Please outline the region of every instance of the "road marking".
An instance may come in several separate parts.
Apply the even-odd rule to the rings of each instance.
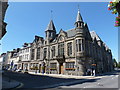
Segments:
[[[19,83],[21,84],[17,87],[11,90],[15,90],[20,88],[23,87],[24,84],[23,83]]]
[[[23,87],[24,84],[22,83],[19,84],[21,85],[16,88],[20,88]]]

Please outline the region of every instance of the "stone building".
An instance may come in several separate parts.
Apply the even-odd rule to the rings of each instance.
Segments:
[[[7,23],[5,22],[4,21],[6,11],[8,7],[8,0],[0,0],[0,39],[5,35],[6,31],[6,27]]]
[[[45,38],[39,36],[35,36],[35,38],[32,43],[25,43],[23,47],[19,49],[11,51],[12,52],[7,52],[8,56],[8,57],[7,61],[10,66],[12,61],[17,67],[17,69],[22,69],[23,71],[27,70],[29,71],[42,73],[55,74],[75,75],[87,75],[94,71],[95,69],[96,74],[100,73],[109,72],[113,70],[112,52],[111,51],[108,47],[101,39],[96,33],[95,31],[91,31],[90,33],[87,23],[84,23],[84,22],[81,15],[79,9],[78,11],[76,20],[74,24],[76,26],[72,29],[68,30],[63,30],[61,29],[58,34],[57,34],[55,26],[52,19],[50,22],[47,27],[45,31],[46,36],[45,37]]]
[[[90,70],[92,71],[95,70],[97,74],[98,73],[108,72],[113,70],[113,66],[112,55],[111,51],[106,45],[94,31],[90,32],[88,26],[86,22],[85,24],[78,9],[78,12],[76,20],[74,24],[75,24],[75,28],[69,30],[65,30],[67,31],[61,29],[59,33],[57,35],[55,26],[52,19],[47,27],[45,31],[46,36],[45,39],[43,37],[35,36],[35,38],[32,44],[31,45],[31,55],[30,70],[37,70],[42,73],[57,74],[79,75],[84,75],[88,74],[86,72]]]

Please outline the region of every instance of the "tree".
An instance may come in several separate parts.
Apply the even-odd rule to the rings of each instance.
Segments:
[[[120,63],[119,61],[117,67],[120,68]]]
[[[118,67],[118,64],[115,58],[114,60],[113,58],[114,68]]]

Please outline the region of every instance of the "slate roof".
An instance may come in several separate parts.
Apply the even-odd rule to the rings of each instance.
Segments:
[[[91,36],[94,40],[95,37],[97,41],[101,40],[101,38],[97,35],[95,31],[90,31]]]
[[[101,40],[103,42],[103,46],[104,45],[106,50],[111,50],[109,48],[101,39],[96,33],[95,31],[90,31],[91,36],[94,40],[95,37],[97,41]]]
[[[78,9],[77,19],[76,17],[76,22],[81,21],[83,22],[83,20],[79,10]]]
[[[46,29],[47,30],[45,31],[50,30],[56,31],[53,21],[54,20],[51,20]]]
[[[76,30],[75,29],[71,29],[66,31],[68,37],[72,37],[75,36],[76,32]]]

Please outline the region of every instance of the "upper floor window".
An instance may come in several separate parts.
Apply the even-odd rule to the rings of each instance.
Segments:
[[[28,60],[29,55],[27,53],[27,58],[26,59]]]
[[[41,47],[37,48],[37,59],[40,59],[40,48]]]
[[[82,39],[77,39],[76,42],[76,50],[77,52],[82,51],[84,51],[84,40]]]
[[[72,53],[72,42],[68,43],[67,44],[67,53],[69,57]]]
[[[74,69],[75,67],[75,62],[66,62],[66,67],[64,68],[69,69]]]
[[[47,41],[45,41],[45,44],[47,44]]]
[[[46,58],[47,54],[47,48],[44,48],[44,58]]]
[[[51,52],[52,50],[52,59],[55,55],[55,46],[53,46]]]
[[[34,59],[35,50],[33,48],[31,51],[31,60],[35,60]]]
[[[19,54],[21,54],[21,50],[20,49]]]
[[[23,60],[22,59],[22,56],[19,56],[19,61]]]
[[[29,48],[27,48],[26,52],[29,52]]]
[[[59,43],[58,46],[58,54],[59,56],[63,56],[64,54],[64,43]]]

